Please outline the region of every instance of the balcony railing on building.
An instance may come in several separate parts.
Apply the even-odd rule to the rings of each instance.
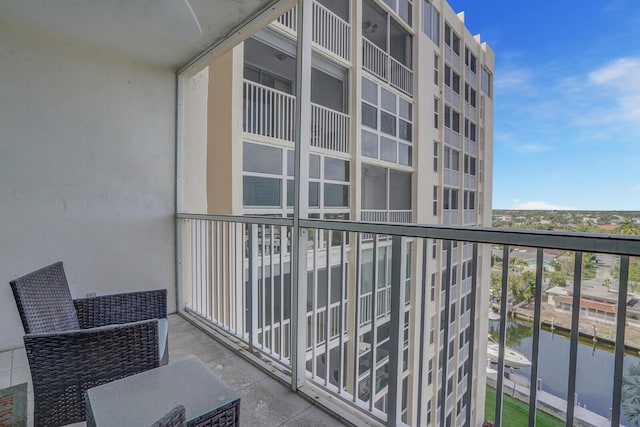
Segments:
[[[350,24],[325,6],[313,0],[312,5],[312,42],[318,46],[348,61],[351,59],[350,50],[351,32],[351,28]],[[277,22],[293,32],[297,32],[297,8],[295,7],[290,10],[278,18]]]
[[[366,38],[362,37],[363,49],[363,68],[382,80],[387,82],[392,86],[409,95],[413,93],[413,71],[388,54]]]
[[[294,140],[295,107],[296,103],[295,96],[286,93],[249,80],[244,80],[243,130],[248,133],[291,142]],[[350,128],[350,119],[348,115],[317,104],[311,103],[311,146],[346,153],[350,152],[349,134]]]
[[[290,379],[293,367],[291,347],[304,338],[306,352],[299,356],[306,369],[305,382],[337,402],[371,420],[390,425],[425,425],[428,412],[434,425],[445,425],[449,415],[461,425],[475,425],[483,421],[472,418],[472,406],[478,413],[485,403],[476,401],[479,386],[484,387],[485,364],[478,332],[484,329],[473,320],[487,316],[488,270],[492,244],[502,245],[502,259],[508,260],[514,246],[534,248],[536,288],[531,300],[535,308],[533,327],[532,374],[535,379],[539,361],[544,248],[574,252],[573,307],[580,307],[582,253],[596,251],[620,257],[616,317],[614,384],[611,395],[612,419],[619,422],[625,336],[629,256],[640,256],[640,238],[627,236],[581,235],[565,233],[511,231],[474,228],[300,220],[301,226],[311,233],[307,253],[307,298],[302,310],[306,315],[305,336],[292,336],[292,264],[299,261],[290,251],[293,219],[261,218],[178,214],[180,309],[193,320],[213,328],[248,354],[258,355],[269,370]],[[565,411],[562,416],[573,424],[579,388],[576,379],[578,337],[585,327],[579,326],[580,308],[571,312],[569,362]],[[506,316],[500,317],[500,358],[497,365],[496,421],[500,426],[504,392]],[[436,409],[436,392],[426,397],[427,363],[433,356],[433,382],[443,394],[442,405]],[[528,388],[530,423],[537,411],[537,384],[533,380]],[[509,262],[505,262],[497,267],[502,277],[500,295],[509,295]],[[439,274],[437,303],[429,303],[432,273]],[[442,248],[435,268],[431,262],[432,247]],[[507,298],[498,298],[502,314],[507,312]],[[465,210],[465,216],[475,211]]]

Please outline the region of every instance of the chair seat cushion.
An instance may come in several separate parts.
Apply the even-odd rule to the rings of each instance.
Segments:
[[[158,342],[159,346],[159,360],[163,360],[164,355],[166,351],[168,351],[167,347],[168,327],[168,320],[165,318],[161,319],[158,319],[158,334],[159,338]]]

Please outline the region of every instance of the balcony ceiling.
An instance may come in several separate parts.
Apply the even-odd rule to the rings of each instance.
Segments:
[[[68,40],[126,56],[156,66],[177,70],[211,46],[225,41],[239,42],[261,27],[274,19],[293,5],[293,0],[59,0],[55,1],[41,0],[0,0],[0,23],[4,20],[8,23],[50,33]]]

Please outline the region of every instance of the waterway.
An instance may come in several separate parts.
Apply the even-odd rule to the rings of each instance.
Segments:
[[[614,364],[614,355],[612,346],[594,346],[591,342],[581,341],[578,347],[578,356],[576,380],[577,400],[581,406],[586,406],[588,410],[609,418],[609,412],[612,405],[612,399]],[[563,399],[567,399],[567,390],[569,366],[569,338],[546,330],[541,330],[538,371],[538,376],[542,381],[542,389]],[[507,327],[507,346],[516,349],[531,359],[533,338],[533,329],[530,323],[519,321],[509,321]],[[626,373],[631,365],[638,365],[640,360],[637,356],[625,355],[624,362],[624,372]],[[489,322],[490,335],[497,339],[499,328],[499,322]],[[530,379],[530,368],[522,368],[512,371]],[[625,417],[622,423],[626,426],[633,426]]]

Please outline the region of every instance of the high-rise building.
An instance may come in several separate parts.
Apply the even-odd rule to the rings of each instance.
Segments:
[[[444,0],[313,0],[312,4],[311,134],[308,170],[309,218],[440,225],[490,226],[491,216],[494,53],[465,27],[463,13],[456,14]],[[230,215],[262,215],[287,218],[293,215],[296,90],[296,47],[297,13],[293,9],[197,74],[185,90],[185,138],[201,142],[200,150],[184,148],[190,169],[184,173],[184,199],[196,211]],[[484,368],[486,361],[489,255],[482,252],[474,257],[471,243],[430,240],[420,245],[408,238],[403,249],[406,282],[403,331],[401,421],[413,425],[464,425],[469,418],[476,426],[484,401]],[[363,234],[356,243],[345,233],[317,233],[310,236],[307,288],[307,375],[329,390],[344,393],[355,406],[367,407],[373,415],[388,413],[388,392],[392,253],[390,238]],[[281,246],[283,229],[261,226],[256,254],[272,256],[271,263],[255,272],[261,285],[258,341],[270,349],[276,360],[289,357],[288,312],[284,302],[291,290],[288,247]],[[471,295],[474,271],[479,292]],[[272,257],[280,257],[275,269]]]

